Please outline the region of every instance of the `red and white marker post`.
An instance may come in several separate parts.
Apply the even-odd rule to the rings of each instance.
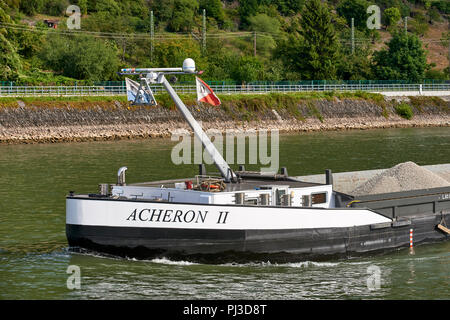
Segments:
[[[410,254],[414,254],[413,241],[413,229],[410,229],[409,235],[410,239]]]

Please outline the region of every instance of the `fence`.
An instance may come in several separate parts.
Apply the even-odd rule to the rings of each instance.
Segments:
[[[270,93],[307,92],[342,91],[392,92],[402,92],[450,91],[450,83],[440,84],[351,84],[346,83],[342,84],[264,84],[230,85],[226,84],[222,85],[211,85],[211,87],[216,93],[229,94]],[[0,96],[6,97],[41,96],[105,96],[126,95],[126,88],[123,84],[119,86],[0,86]],[[181,94],[196,94],[196,85],[173,85],[174,89]],[[161,85],[155,85],[151,87],[155,94],[166,91]]]

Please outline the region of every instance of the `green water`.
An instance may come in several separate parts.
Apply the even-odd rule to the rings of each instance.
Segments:
[[[65,234],[65,196],[70,189],[79,193],[97,191],[97,183],[115,183],[117,168],[127,165],[127,183],[191,176],[197,173],[197,165],[172,165],[170,158],[171,149],[176,144],[168,139],[44,145],[0,145],[0,299],[7,299],[335,299],[386,299],[450,299],[450,241],[415,247],[415,255],[410,255],[407,249],[374,256],[335,261],[274,264],[264,262],[243,264],[205,265],[182,261],[159,260],[137,261],[71,253],[67,249]],[[449,163],[450,153],[450,128],[414,128],[284,135],[280,137],[280,166],[287,166],[290,175],[301,175],[321,173],[327,168],[335,172],[386,168],[405,161],[413,161],[421,165]],[[66,272],[69,265],[79,266],[81,273],[81,289],[69,290],[65,284],[69,276]],[[367,282],[371,265],[379,268],[381,285],[378,289],[368,290]],[[246,166],[253,170],[257,166]]]

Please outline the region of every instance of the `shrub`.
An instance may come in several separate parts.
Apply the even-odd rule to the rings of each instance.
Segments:
[[[411,107],[409,104],[405,103],[402,103],[394,107],[397,114],[403,118],[410,120],[413,116],[413,112]]]
[[[105,42],[88,36],[78,37],[75,39],[50,36],[40,52],[40,57],[46,67],[66,77],[95,81],[104,80],[112,80],[116,77],[116,73],[118,69],[119,62],[116,48],[108,42]]]
[[[399,9],[395,7],[393,7],[386,9],[384,12],[387,26],[395,26],[401,19],[401,14]]]

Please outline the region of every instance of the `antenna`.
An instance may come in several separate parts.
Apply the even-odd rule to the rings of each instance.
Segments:
[[[221,173],[226,182],[235,181],[237,180],[237,176],[229,166],[220,153],[203,130],[199,123],[194,118],[165,77],[166,74],[200,74],[204,71],[196,71],[195,63],[193,59],[188,58],[184,60],[182,68],[128,68],[122,69],[120,74],[145,75],[145,79],[150,83],[155,83],[162,84],[173,100],[179,110],[194,132],[195,136],[201,141],[203,146],[213,160],[216,166]]]

